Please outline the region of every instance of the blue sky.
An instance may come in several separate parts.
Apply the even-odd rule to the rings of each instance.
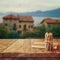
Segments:
[[[0,12],[29,12],[33,11],[40,10],[44,11],[49,10],[60,8],[60,0],[0,0]]]

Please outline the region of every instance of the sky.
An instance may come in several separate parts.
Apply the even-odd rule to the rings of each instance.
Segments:
[[[55,9],[60,8],[60,0],[0,0],[0,12],[28,12],[35,11],[39,10],[44,11]]]

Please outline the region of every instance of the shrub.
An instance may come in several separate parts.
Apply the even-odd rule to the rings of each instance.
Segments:
[[[0,39],[2,39],[7,38],[8,34],[8,33],[7,29],[3,26],[0,26]]]

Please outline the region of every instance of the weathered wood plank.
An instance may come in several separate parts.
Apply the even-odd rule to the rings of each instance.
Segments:
[[[49,53],[51,52],[44,50],[46,49],[35,48],[31,47],[31,41],[33,41],[32,45],[36,44],[37,43],[44,43],[44,40],[42,39],[6,39],[8,40],[4,39],[2,40],[1,38],[0,43],[0,53]],[[60,40],[55,39],[54,42],[56,43],[57,42],[60,46]],[[56,51],[56,53],[60,53],[60,51]],[[54,51],[54,53],[55,53],[55,52]]]

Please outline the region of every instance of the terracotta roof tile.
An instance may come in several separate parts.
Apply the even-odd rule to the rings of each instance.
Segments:
[[[7,19],[12,18],[16,18],[17,20],[26,21],[30,21],[34,22],[33,18],[31,17],[33,16],[21,16],[17,15],[17,16],[10,14],[12,15],[8,15],[2,18],[9,18]]]
[[[25,21],[34,21],[32,17],[33,16],[17,16],[20,20]]]
[[[48,23],[60,23],[60,19],[55,19],[48,18],[44,19],[41,23],[45,22]]]
[[[17,18],[17,16],[11,14],[9,15],[8,15],[2,18]]]

